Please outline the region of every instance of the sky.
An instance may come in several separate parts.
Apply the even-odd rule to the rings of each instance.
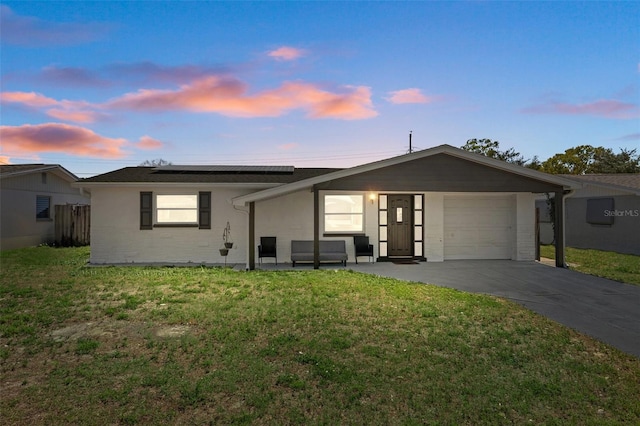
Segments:
[[[444,144],[460,147],[471,138],[498,140],[502,149],[513,148],[529,159],[536,155],[543,160],[572,147],[585,144],[618,150],[640,148],[640,2],[273,2],[135,1],[56,2],[0,1],[0,164],[58,163],[82,178],[160,158],[175,164],[290,165],[298,167],[349,167],[407,153],[410,131],[414,151]]]

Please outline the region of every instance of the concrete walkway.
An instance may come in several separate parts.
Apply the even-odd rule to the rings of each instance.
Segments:
[[[509,299],[562,324],[607,343],[640,359],[640,287],[596,277],[565,269],[547,266],[536,262],[494,261],[478,261],[453,261],[399,265],[388,263],[371,263],[349,264],[346,268],[361,272],[410,281],[423,282],[470,292],[487,294]]]

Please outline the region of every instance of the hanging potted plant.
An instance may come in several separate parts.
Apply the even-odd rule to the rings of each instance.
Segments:
[[[226,249],[230,249],[233,247],[233,243],[231,239],[231,231],[230,224],[228,221],[224,229],[223,234],[223,238],[224,246]]]
[[[223,231],[222,240],[223,238],[223,246],[219,249],[220,253],[220,255],[225,257],[225,265],[226,263],[226,256],[228,255],[229,251],[233,246],[233,242],[231,241],[231,237],[230,232],[231,234],[230,224],[228,221]]]

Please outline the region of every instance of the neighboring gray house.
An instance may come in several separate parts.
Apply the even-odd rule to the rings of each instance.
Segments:
[[[455,259],[494,259],[535,260],[535,201],[537,194],[549,192],[561,195],[579,185],[572,181],[486,157],[446,145],[437,147],[347,169],[312,169],[283,166],[189,166],[129,167],[79,181],[75,186],[90,189],[92,200],[91,231],[91,264],[137,263],[220,263],[227,260],[219,254],[225,224],[230,223],[234,245],[228,256],[229,263],[245,264],[248,269],[255,268],[257,248],[261,236],[276,236],[279,262],[289,262],[292,239],[312,241],[345,240],[349,261],[354,261],[353,235],[368,235],[378,261],[408,258],[434,262]],[[557,264],[564,266],[562,235],[560,227]],[[320,265],[315,251],[314,268]],[[558,223],[563,224],[561,208]]]
[[[565,244],[570,247],[611,251],[630,254],[640,255],[640,174],[589,174],[585,175],[560,175],[583,185],[565,198],[566,223],[565,228]],[[550,244],[553,240],[553,232],[546,201],[537,200],[536,205],[541,211],[541,243]]]
[[[33,164],[22,164],[18,165],[0,165],[0,250],[6,250],[38,245],[44,243],[51,243],[54,239],[54,206],[60,204],[90,204],[90,196],[81,189],[71,187],[71,183],[79,180],[75,175],[59,165]]]

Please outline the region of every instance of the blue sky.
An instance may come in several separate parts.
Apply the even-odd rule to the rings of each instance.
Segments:
[[[541,160],[580,144],[631,149],[640,147],[640,2],[177,2],[169,2],[1,2],[1,89],[2,93],[0,161],[18,164],[32,162],[59,163],[82,178],[159,157],[177,164],[282,164],[303,167],[347,167],[401,154],[408,150],[408,134],[412,130],[414,148],[423,149],[443,144],[460,146],[473,137],[499,140],[503,148],[513,147],[527,158],[538,155]]]

